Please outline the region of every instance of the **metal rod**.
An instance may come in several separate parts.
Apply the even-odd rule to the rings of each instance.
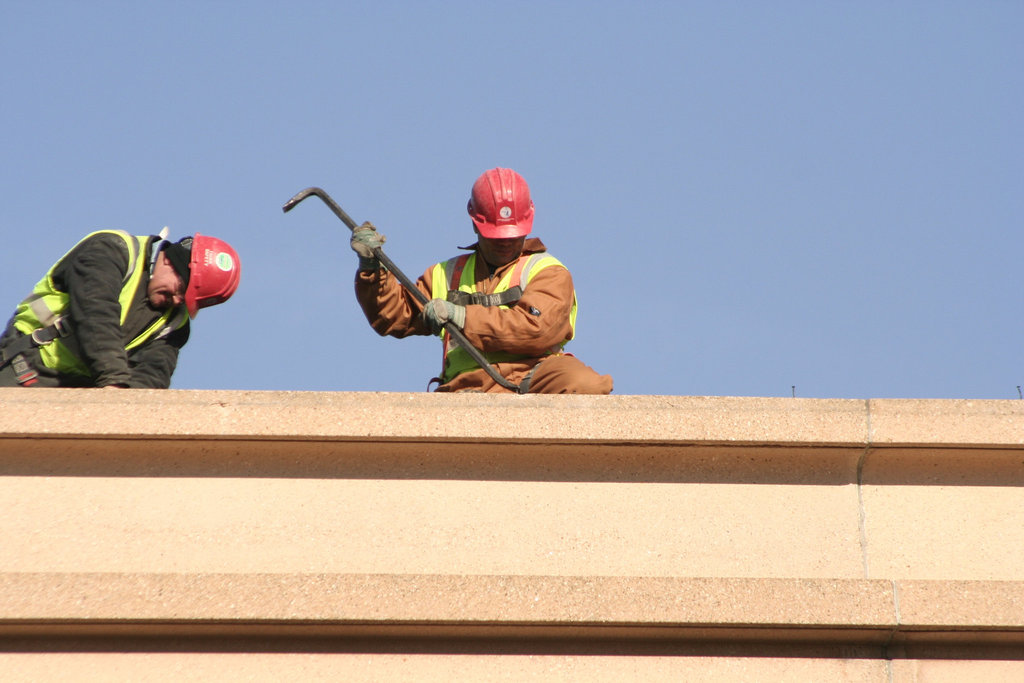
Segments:
[[[505,379],[469,341],[460,328],[451,322],[445,322],[445,329],[455,343],[464,348],[474,361],[499,385],[512,391],[519,393],[519,386]],[[323,201],[340,220],[353,232],[359,225],[320,187],[309,187],[296,194],[283,205],[282,210],[286,213],[310,196],[316,196]],[[416,287],[414,282],[405,275],[383,251],[381,247],[375,247],[373,251],[374,256],[389,270],[420,304],[425,306],[430,300]]]

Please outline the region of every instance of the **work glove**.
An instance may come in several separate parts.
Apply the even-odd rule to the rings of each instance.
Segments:
[[[425,306],[422,312],[422,318],[433,334],[439,334],[447,322],[452,322],[460,329],[464,327],[466,316],[466,307],[442,299],[436,298],[429,301]]]
[[[364,222],[352,232],[350,243],[351,247],[359,257],[359,270],[377,270],[381,268],[380,261],[373,255],[373,249],[380,247],[386,242],[386,237],[376,231],[375,227],[369,222]]]

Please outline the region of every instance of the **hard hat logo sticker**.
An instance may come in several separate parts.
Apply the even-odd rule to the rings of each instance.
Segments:
[[[230,271],[233,267],[233,260],[231,256],[225,252],[221,252],[216,255],[215,262],[218,268],[219,268],[223,271]]]
[[[503,219],[508,219],[512,214],[512,209],[508,206],[502,206],[499,211],[499,216]]]

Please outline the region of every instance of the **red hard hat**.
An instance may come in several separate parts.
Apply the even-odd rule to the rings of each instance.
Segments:
[[[530,198],[529,188],[525,180],[514,170],[503,168],[495,168],[485,172],[475,181],[467,208],[474,224],[483,237],[493,239],[515,238],[525,236],[531,231],[534,215],[534,206]]]
[[[196,233],[192,241],[189,269],[190,273],[185,294],[185,304],[191,318],[195,318],[199,309],[218,304],[228,300],[237,289],[240,278],[240,260],[236,251],[228,244],[220,239]]]

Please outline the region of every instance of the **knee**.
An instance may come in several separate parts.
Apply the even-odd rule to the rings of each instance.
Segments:
[[[601,375],[593,371],[581,376],[577,377],[571,390],[570,393],[587,394],[610,394],[613,388],[613,381],[611,375]]]
[[[601,375],[571,355],[561,355],[549,358],[541,362],[537,367],[529,393],[598,394],[607,394],[612,391],[613,383],[610,375]]]

